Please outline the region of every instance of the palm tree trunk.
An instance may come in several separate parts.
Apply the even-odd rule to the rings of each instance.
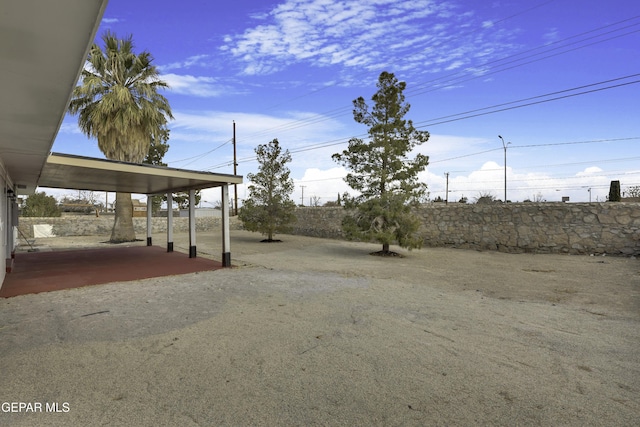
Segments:
[[[134,241],[136,240],[132,217],[133,215],[133,206],[130,193],[116,193],[115,219],[110,240],[111,243],[118,243]]]

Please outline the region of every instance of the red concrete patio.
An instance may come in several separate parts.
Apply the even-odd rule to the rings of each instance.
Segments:
[[[103,284],[113,282],[131,281],[148,278],[215,270],[222,268],[221,262],[203,258],[189,258],[187,254],[176,252],[166,252],[166,249],[156,246],[132,246],[126,247],[92,248],[45,252],[21,252],[16,254],[11,273],[7,273],[0,292],[0,298],[7,298],[16,296]]]

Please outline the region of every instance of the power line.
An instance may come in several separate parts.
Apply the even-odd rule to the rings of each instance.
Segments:
[[[625,176],[633,176],[640,175],[640,171],[607,171],[606,173],[596,174],[591,174],[584,176],[557,176],[533,178],[512,178],[510,182],[530,182],[553,181],[564,181],[564,185],[559,183],[551,187],[536,186],[516,187],[511,189],[515,191],[535,191],[561,187],[564,189],[568,189],[566,182],[573,180],[581,180],[608,177],[612,175]],[[578,141],[536,144],[532,144],[513,146],[513,148],[536,148],[554,146],[561,146],[581,144],[589,144],[619,142],[623,142],[640,139],[640,137],[629,137],[625,138],[618,138]],[[332,177],[309,180],[296,180],[297,183],[307,183],[342,180],[345,177],[339,176],[337,177]],[[528,168],[543,167],[555,167],[566,166],[585,163],[592,163],[596,161],[589,162],[579,162],[551,164],[536,166],[531,166]],[[492,149],[460,156],[440,160],[440,162],[496,151],[496,149]],[[596,160],[600,163],[624,161],[640,159],[640,157],[632,157],[630,158],[602,159]],[[474,185],[500,184],[503,180],[474,180]],[[463,188],[455,187],[450,191],[458,193],[468,191],[477,191],[477,188]],[[499,188],[485,188],[485,190],[499,190]],[[481,170],[473,172],[483,172],[491,170]],[[458,174],[466,171],[454,171]],[[590,187],[596,188],[598,185],[590,185]],[[636,185],[632,183],[627,185]]]
[[[564,43],[571,40],[600,31],[624,24],[628,23],[639,18],[640,14],[632,17],[571,36],[565,38],[554,42],[543,45],[482,64],[481,67],[485,67],[492,64],[502,64],[494,66],[502,66],[520,61],[590,40],[630,28],[639,25],[639,22],[634,23],[612,30],[575,41],[562,45]],[[460,83],[511,69],[554,56],[557,56],[578,49],[611,40],[611,39],[625,36],[640,31],[640,30],[635,30],[630,32],[605,39],[600,40],[568,50],[524,63],[492,71],[488,71],[480,73],[470,68],[419,84],[406,92],[408,96],[414,96],[441,89],[444,87],[442,83]],[[244,137],[246,139],[251,139],[277,131],[288,131],[329,120],[347,114],[352,107],[346,106],[333,109],[313,116],[305,119],[297,120],[250,134]],[[469,111],[431,120],[438,120],[493,108],[504,105],[508,105],[551,95],[547,94],[525,99]],[[314,144],[315,148],[311,146],[298,149],[291,152],[300,152],[333,145],[338,145],[345,142],[343,139],[342,142],[334,143],[324,143]],[[552,2],[554,0],[550,0],[500,20],[496,21],[496,23],[504,21],[532,10]],[[518,57],[539,50],[544,51],[537,53],[518,59],[513,59]],[[470,73],[475,73],[475,75],[464,80],[459,80]],[[439,122],[428,124],[431,126],[450,122],[449,120],[444,122]],[[195,157],[200,158],[216,150],[215,149]],[[456,77],[452,79],[446,80],[437,85],[434,83],[450,77]],[[210,167],[213,169],[228,165],[226,163]],[[519,108],[533,104],[526,104],[528,105],[515,106],[512,108]],[[507,109],[484,113],[489,114],[501,111],[505,111]],[[310,92],[310,94],[319,92],[322,89]],[[577,90],[579,88],[573,88],[565,91]],[[425,91],[428,84],[431,88]],[[478,117],[476,115],[463,118]],[[605,83],[601,82],[592,85],[597,85]],[[636,82],[631,82],[626,84],[638,83]],[[580,94],[573,94],[572,96],[576,96]],[[292,99],[299,99],[301,96]],[[539,102],[549,102],[549,100]],[[422,123],[426,123],[429,121],[423,121]],[[179,162],[184,160],[174,161]],[[562,91],[554,93],[561,93]],[[598,90],[604,90],[604,88]],[[461,120],[461,118],[455,120]]]
[[[508,67],[480,73],[475,70],[468,68],[464,71],[453,73],[416,85],[406,92],[406,96],[415,96],[444,88],[444,83],[455,84],[485,77],[489,75],[526,65],[596,44],[635,33],[640,30],[635,30],[620,35],[596,41],[564,51],[533,60]],[[566,38],[496,60],[487,62],[479,66],[484,67],[488,65],[502,63],[501,66],[521,61],[556,50],[639,25],[640,22],[635,23],[616,29],[567,44],[549,49],[549,47],[560,43],[634,20],[640,17],[638,15]],[[269,132],[291,130],[328,120],[344,115],[351,110],[351,106],[340,107],[302,120],[297,120],[257,132],[246,137],[250,139]],[[547,49],[544,51],[518,59],[508,60],[540,49]],[[476,74],[463,80],[459,80],[470,73]],[[448,80],[443,80],[458,75],[461,76]],[[435,87],[434,84],[444,79]],[[428,90],[423,89],[430,86]]]
[[[618,29],[603,34],[551,49],[522,58],[504,62],[507,59],[519,56],[524,53],[515,54],[501,59],[488,62],[482,65],[483,66],[505,62],[500,65],[496,65],[492,72],[490,67],[487,71],[469,69],[437,78],[427,83],[434,83],[447,78],[459,75],[459,77],[452,78],[441,82],[437,85],[433,85],[427,90],[421,90],[419,85],[406,92],[408,96],[420,95],[442,89],[453,84],[457,84],[481,78],[516,68],[584,48],[625,36],[638,32],[640,30],[636,30],[612,37],[596,41],[580,46],[525,62],[521,61],[585,41],[593,38],[602,36],[622,29]],[[546,44],[524,52],[529,52],[550,46],[550,44]],[[640,23],[636,23],[623,28],[624,29],[634,26],[640,25]],[[475,75],[467,78],[463,78],[470,73]],[[507,67],[503,66],[513,63],[517,64]]]
[[[640,83],[640,79],[574,93],[567,93],[574,91],[632,78],[640,76],[640,73],[638,73],[580,86],[517,100],[463,112],[417,122],[416,128],[424,128],[482,116],[492,114],[563,99],[577,96],[625,86],[633,84]],[[344,138],[323,143],[319,143],[289,151],[293,154],[300,152],[323,148],[331,146],[343,144],[351,138]],[[224,164],[212,166],[209,170],[228,165],[225,162]],[[362,134],[354,137],[358,138],[366,136],[368,134]],[[549,97],[553,97],[546,99],[539,99]],[[566,94],[559,96],[552,95]]]
[[[640,139],[640,135],[639,137],[614,138],[615,139],[601,139],[597,140],[579,141],[564,142],[554,143],[534,144],[524,145],[513,145],[509,148],[531,148],[549,146],[558,146],[567,145],[586,144],[608,142],[614,142],[627,141],[631,140]],[[476,152],[458,156],[432,161],[430,160],[429,164],[447,162],[445,161],[456,160],[462,158],[474,156],[494,151],[502,150],[504,148],[496,148],[492,149]]]
[[[433,161],[431,160],[429,161],[429,165],[431,165],[434,163],[439,163],[448,161],[453,160],[474,156],[490,152],[501,150],[503,150],[503,148],[495,148],[493,149],[485,150],[478,152],[471,153],[443,159]]]
[[[633,84],[640,83],[640,79],[632,81],[589,90],[567,95],[559,96],[543,100],[513,106],[475,114],[471,114],[457,118],[435,122],[427,122],[427,124],[421,126],[417,126],[417,128],[423,128],[429,126],[433,126],[481,116],[512,110],[553,101],[564,99],[581,95],[593,93],[601,91],[625,86]],[[522,101],[515,101],[508,104],[516,103]],[[487,107],[480,110],[484,110],[493,107]],[[543,95],[534,98],[537,98],[549,95]],[[426,122],[418,122],[422,124]],[[575,89],[569,89],[574,91]],[[464,112],[459,114],[465,114]]]
[[[634,74],[626,76],[610,79],[590,84],[536,96],[482,108],[415,123],[423,125],[419,126],[415,128],[424,128],[452,122],[481,116],[525,107],[572,97],[615,88],[631,84],[639,83],[640,80],[632,81],[584,91],[531,102],[526,102],[532,100],[569,92],[584,88],[591,87],[639,76],[640,74]],[[336,140],[325,143],[319,143],[311,146],[303,147],[290,152],[302,152],[345,143],[346,138],[341,141]],[[487,152],[498,150],[498,148],[484,151]],[[510,105],[510,107],[498,108],[506,105]],[[458,156],[459,159],[468,155]],[[356,137],[366,136],[366,133]],[[443,120],[451,117],[455,117],[447,120]],[[525,102],[523,105],[519,103]]]
[[[611,142],[628,141],[633,140],[640,139],[640,135],[635,137],[631,137],[608,139],[604,139],[584,141],[577,141],[557,143],[532,144],[526,145],[513,145],[513,148],[529,148],[533,147],[554,146],[566,145],[585,144],[592,143]]]
[[[514,145],[510,148],[535,148],[551,146],[558,146],[611,142],[622,142],[640,139],[640,135],[633,137],[617,138],[580,141],[576,141],[553,143],[518,145]],[[435,163],[440,163],[463,158],[470,157],[495,151],[502,150],[502,148],[494,148],[452,157],[436,160],[430,160],[429,165],[433,165]],[[343,140],[335,140],[329,143],[316,144],[311,146],[289,151],[291,154],[337,145],[343,144],[347,141]],[[232,160],[208,167],[207,170],[211,170],[232,165]],[[242,163],[256,161],[255,155],[250,157],[246,157],[238,160],[238,163]]]
[[[229,139],[215,148],[211,150],[201,154],[187,158],[178,160],[172,160],[171,163],[173,164],[194,159],[194,160],[182,166],[185,166],[192,163],[197,160],[200,159],[205,156],[214,152],[232,141],[232,139]]]

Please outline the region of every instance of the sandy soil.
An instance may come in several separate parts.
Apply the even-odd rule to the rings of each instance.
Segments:
[[[238,268],[220,271],[113,284],[0,300],[0,401],[5,402],[42,402],[43,413],[0,413],[0,425],[182,425],[409,425],[576,425],[637,426],[640,422],[640,261],[629,258],[516,254],[437,248],[403,253],[403,258],[369,257],[378,245],[281,235],[282,243],[259,243],[261,235],[232,231],[232,256]],[[97,244],[100,238],[54,238],[44,242],[52,248]],[[206,236],[198,241],[198,255],[219,257],[219,236]],[[45,413],[45,402],[59,403],[60,413]],[[175,236],[175,249],[187,249],[186,236]],[[159,245],[164,236],[155,236],[154,242]]]

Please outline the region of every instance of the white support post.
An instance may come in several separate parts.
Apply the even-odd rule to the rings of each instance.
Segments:
[[[5,220],[6,226],[6,248],[9,255],[13,258],[14,250],[13,241],[14,243],[13,232],[13,202],[10,197],[7,197],[6,202],[6,222]]]
[[[173,252],[173,200],[172,193],[168,191],[167,196],[167,252]]]
[[[12,215],[9,219],[11,224],[11,232],[12,238],[11,242],[12,254],[12,259],[15,258],[15,250],[17,246],[18,236],[19,214],[19,208],[17,203],[15,200],[11,202],[12,204]]]
[[[17,225],[17,206],[12,197],[10,196],[14,193],[7,193],[6,204],[6,215],[5,222],[6,226],[5,245],[5,272],[9,273],[12,271],[13,263],[15,256],[15,248],[14,225]]]
[[[195,204],[195,190],[189,190],[189,239],[190,243],[189,250],[189,258],[195,258],[197,253],[196,248],[196,227]]]
[[[223,267],[231,267],[230,241],[229,228],[229,188],[228,184],[222,185],[222,261]]]
[[[147,246],[152,246],[152,210],[153,196],[149,195],[147,195],[147,213],[146,217],[147,219]]]

